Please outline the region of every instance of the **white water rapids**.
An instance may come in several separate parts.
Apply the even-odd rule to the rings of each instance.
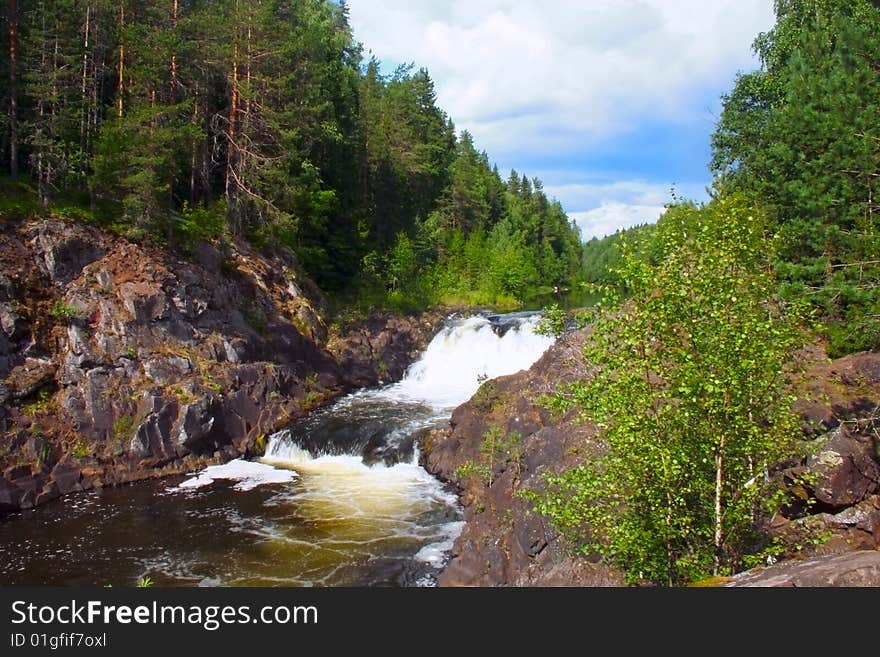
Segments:
[[[322,554],[303,580],[315,584],[335,584],[334,573],[349,559],[381,559],[383,552],[410,551],[410,557],[439,568],[462,526],[455,496],[418,464],[418,453],[413,444],[419,433],[446,422],[455,407],[468,400],[485,380],[531,367],[553,342],[534,333],[538,315],[508,315],[450,319],[399,383],[353,394],[272,436],[261,462],[248,464],[238,461],[211,469],[183,483],[177,490],[197,489],[224,478],[238,480],[237,490],[249,490],[261,484],[276,484],[295,472],[296,486],[283,499],[296,505],[298,519],[326,528],[326,534],[312,547]],[[275,551],[298,559],[303,539],[283,529]]]

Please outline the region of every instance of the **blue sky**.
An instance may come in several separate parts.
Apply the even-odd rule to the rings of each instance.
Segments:
[[[347,0],[355,37],[391,71],[400,62],[413,62],[430,70],[440,103],[461,130],[467,129],[505,175],[511,169],[541,178],[547,192],[560,200],[571,217],[577,220],[586,239],[659,217],[674,185],[677,195],[702,201],[711,179],[707,168],[710,136],[720,108],[720,95],[730,89],[737,72],[757,66],[750,47],[755,36],[773,25],[773,0],[415,0]]]

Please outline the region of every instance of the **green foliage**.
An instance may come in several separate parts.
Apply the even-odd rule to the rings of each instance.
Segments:
[[[783,387],[783,368],[802,341],[799,310],[782,304],[775,296],[776,282],[772,274],[772,242],[766,238],[763,212],[740,198],[720,199],[703,210],[687,205],[672,208],[657,226],[658,263],[652,264],[624,247],[620,275],[633,296],[624,305],[599,315],[583,356],[599,368],[593,379],[573,386],[556,404],[561,407],[575,405],[602,428],[607,451],[595,460],[550,481],[549,493],[536,497],[538,510],[550,516],[558,527],[587,550],[597,550],[625,570],[631,581],[646,579],[665,584],[677,584],[737,570],[756,541],[755,525],[776,484],[770,470],[792,451],[799,426]]]
[[[197,398],[190,392],[186,390],[181,386],[175,384],[166,390],[176,397],[180,403],[185,405],[193,403]]]
[[[162,3],[151,0],[130,6],[65,1],[21,4],[19,15],[21,85],[0,90],[0,103],[9,108],[14,97],[20,112],[19,163],[29,182],[0,181],[0,217],[14,217],[41,213],[94,222],[132,239],[169,243],[187,250],[200,240],[246,238],[261,249],[290,248],[309,275],[344,304],[412,310],[441,302],[511,306],[521,305],[538,291],[573,286],[579,274],[581,247],[578,232],[558,203],[548,200],[538,181],[512,174],[506,183],[466,131],[457,137],[454,124],[437,104],[434,83],[427,71],[405,64],[386,76],[375,58],[366,62],[349,26],[346,4],[323,0],[304,0],[293,3]],[[4,130],[3,156],[10,154],[9,130]],[[0,176],[9,168],[9,157],[1,157]]]
[[[27,218],[35,214],[40,210],[35,190],[24,181],[4,177],[0,177],[0,218],[9,219]]]
[[[93,449],[87,445],[81,440],[79,440],[70,452],[73,457],[78,458],[85,458],[91,456],[93,453]]]
[[[622,283],[618,271],[622,261],[621,243],[625,241],[629,243],[631,249],[639,248],[647,251],[652,244],[654,227],[650,225],[644,225],[633,228],[618,230],[615,234],[607,236],[601,239],[593,238],[584,244],[581,261],[582,277],[585,282],[606,286],[615,286],[619,287]]]
[[[80,316],[80,311],[75,307],[66,303],[62,299],[55,302],[50,310],[50,316],[57,320],[68,322]]]
[[[225,217],[226,213],[226,207],[224,202],[218,202],[209,207],[201,204],[191,208],[188,202],[184,202],[175,229],[186,242],[211,241],[222,236],[226,225]]]
[[[499,401],[500,398],[497,386],[494,380],[484,380],[477,391],[472,397],[469,402],[474,408],[480,411],[485,412],[491,411]]]
[[[476,477],[482,481],[488,483],[491,481],[491,473],[488,466],[482,463],[477,463],[473,461],[467,461],[455,469],[454,476],[460,481],[469,477]]]
[[[48,445],[43,445],[38,451],[36,460],[38,469],[42,469],[48,465],[51,457],[51,450]]]
[[[120,415],[115,418],[113,425],[113,433],[116,439],[121,442],[125,442],[133,437],[135,426],[135,418],[130,415]]]
[[[543,314],[535,330],[536,334],[554,338],[562,336],[567,331],[567,315],[557,304],[553,304],[544,310]]]
[[[135,588],[151,588],[155,586],[154,580],[149,576],[142,576],[138,581]]]
[[[136,238],[145,236],[162,237],[168,235],[172,228],[171,222],[173,174],[182,149],[188,150],[201,134],[198,129],[185,123],[181,117],[187,110],[186,105],[152,106],[138,107],[115,121],[107,124],[101,134],[92,162],[94,172],[90,183],[93,194],[97,197],[119,203],[125,233]]]
[[[488,429],[482,437],[479,449],[480,457],[479,462],[467,461],[456,469],[455,474],[458,479],[463,479],[470,476],[477,476],[488,486],[492,486],[496,477],[496,471],[501,470],[507,465],[511,465],[516,468],[518,473],[523,454],[522,437],[518,432],[506,433],[496,425]]]
[[[756,39],[755,48],[764,66],[758,71],[740,76],[724,103],[724,110],[713,139],[713,167],[718,175],[719,192],[745,191],[766,206],[784,241],[776,265],[786,298],[809,298],[827,326],[831,356],[880,347],[880,278],[877,187],[880,145],[880,72],[875,55],[880,47],[880,6],[868,0],[792,0],[777,4],[777,22],[772,30]]]
[[[22,411],[27,415],[31,417],[35,417],[46,410],[51,401],[51,396],[48,390],[42,389],[38,391],[36,400],[22,407]]]

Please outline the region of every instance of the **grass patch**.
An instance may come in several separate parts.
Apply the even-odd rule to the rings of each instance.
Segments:
[[[60,300],[55,302],[50,310],[50,316],[58,321],[68,322],[80,316],[80,311],[75,307]]]
[[[49,391],[45,389],[41,389],[37,394],[36,400],[26,405],[22,406],[22,412],[30,417],[34,417],[46,410],[51,400]]]
[[[86,458],[92,456],[94,452],[92,448],[84,443],[82,440],[79,440],[71,451],[70,453],[73,457],[78,458]]]
[[[133,437],[135,426],[135,418],[130,415],[120,415],[114,420],[113,429],[114,437],[121,442],[125,442]]]

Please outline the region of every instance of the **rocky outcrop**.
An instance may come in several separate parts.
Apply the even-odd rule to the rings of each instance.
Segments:
[[[443,319],[456,310],[445,308],[431,310],[411,316],[404,316],[386,313],[368,318],[346,327],[328,340],[328,348],[335,354],[344,374],[345,382],[353,388],[376,386],[400,380],[408,368],[421,353],[436,333]]]
[[[730,587],[880,587],[880,551],[873,551],[860,551],[843,554],[823,556],[801,561],[786,562],[740,574],[732,578],[723,585]]]
[[[837,511],[852,507],[880,491],[880,464],[877,459],[877,436],[860,433],[858,427],[843,425],[822,439],[815,449],[815,453],[808,457],[804,470],[812,475],[807,478],[805,485],[815,505],[814,510]]]
[[[257,253],[245,243],[199,244],[186,256],[110,236],[91,226],[54,220],[27,223],[5,222],[0,244],[0,512],[28,508],[70,492],[184,471],[260,450],[265,435],[355,386],[398,379],[434,332],[440,313],[409,319],[389,315],[365,322],[327,341],[326,304],[314,283],[300,273],[292,252]]]

